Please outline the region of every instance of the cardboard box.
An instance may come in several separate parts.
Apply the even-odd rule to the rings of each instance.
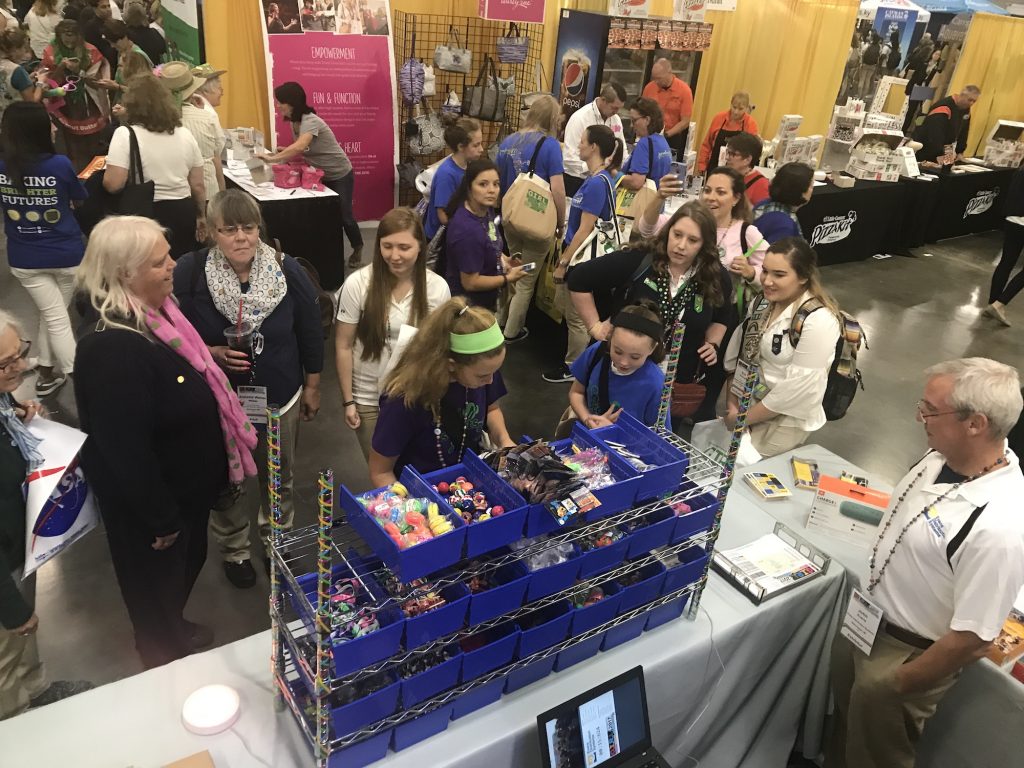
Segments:
[[[985,164],[997,167],[1015,168],[1020,166],[1024,160],[1024,122],[1018,122],[1003,120],[999,120],[988,136],[983,155]]]
[[[833,175],[833,184],[839,188],[851,188],[855,186],[856,178],[842,173]]]
[[[907,141],[901,132],[890,130],[864,130],[851,149],[851,158],[847,166],[847,173],[857,178],[869,180],[891,182],[898,181],[901,167],[901,158],[895,151]]]
[[[870,546],[876,537],[890,500],[890,494],[834,477],[821,474],[806,528],[826,532],[848,542]]]
[[[803,119],[801,115],[791,114],[793,115],[783,115],[780,121],[779,127],[776,138],[795,138],[797,134]]]

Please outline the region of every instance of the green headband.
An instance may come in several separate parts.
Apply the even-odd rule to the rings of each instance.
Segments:
[[[450,350],[456,353],[469,355],[482,353],[494,350],[504,345],[504,335],[496,321],[492,326],[482,331],[466,334],[450,333]]]

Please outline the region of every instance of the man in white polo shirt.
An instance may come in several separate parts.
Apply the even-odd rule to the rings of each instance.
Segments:
[[[1024,479],[1017,456],[1007,446],[1006,436],[1021,415],[1022,403],[1018,374],[1013,368],[983,357],[948,361],[928,369],[924,397],[917,403],[917,420],[923,424],[931,450],[897,485],[870,556],[868,581],[859,590],[865,600],[884,613],[877,634],[849,630],[854,623],[848,615],[843,631],[857,636],[869,655],[840,635],[833,648],[832,675],[839,716],[825,768],[912,768],[922,728],[963,667],[981,657],[999,632],[1024,581]]]
[[[624,104],[626,96],[625,90],[618,83],[610,82],[604,86],[599,96],[592,102],[583,106],[570,116],[564,129],[564,140],[563,161],[565,172],[564,178],[567,197],[572,199],[589,173],[586,163],[581,160],[579,154],[579,145],[587,127],[598,124],[607,125],[623,144],[624,154],[623,163],[628,155],[625,149],[625,141],[622,123],[618,115]]]

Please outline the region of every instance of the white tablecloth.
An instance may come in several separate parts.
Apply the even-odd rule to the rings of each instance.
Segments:
[[[245,163],[240,161],[229,161],[224,170],[224,175],[261,202],[290,200],[317,197],[326,197],[337,196],[336,192],[326,187],[321,191],[315,191],[301,188],[285,189],[274,186],[272,182],[266,182],[258,185],[254,183],[251,173]]]

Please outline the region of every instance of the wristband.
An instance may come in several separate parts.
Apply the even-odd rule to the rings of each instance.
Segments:
[[[352,406],[357,404],[354,400],[348,400],[343,403],[343,407],[348,408],[346,407]]]

